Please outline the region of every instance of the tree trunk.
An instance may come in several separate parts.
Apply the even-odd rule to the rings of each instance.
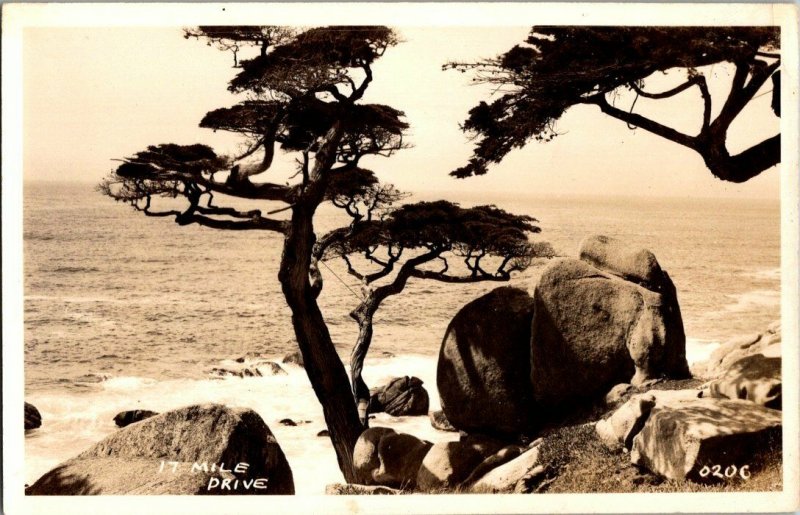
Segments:
[[[298,344],[304,360],[304,365],[314,391],[321,405],[338,461],[346,482],[351,483],[356,481],[353,465],[353,448],[362,429],[350,389],[346,371],[336,351],[311,287],[309,276],[311,253],[315,238],[312,221],[314,209],[301,204],[293,208],[292,221],[285,238],[279,276],[285,298],[292,312],[292,321]]]
[[[363,364],[371,343],[373,335],[373,316],[377,306],[373,308],[368,298],[350,315],[359,323],[359,332],[356,343],[353,348],[350,356],[351,382],[352,391],[358,410],[358,415],[363,428],[368,428],[368,423],[370,392],[362,377]]]
[[[390,283],[371,291],[357,308],[350,315],[359,323],[359,334],[355,345],[352,350],[350,359],[352,392],[358,406],[359,416],[364,428],[368,427],[369,404],[370,392],[361,375],[364,361],[370,347],[373,335],[373,318],[383,301],[388,297],[402,292],[408,280],[418,265],[425,263],[434,259],[442,253],[444,249],[436,249],[410,259],[403,265],[394,280]]]

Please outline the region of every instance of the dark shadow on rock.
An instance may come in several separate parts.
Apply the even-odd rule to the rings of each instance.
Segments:
[[[530,383],[530,330],[533,311],[532,299],[526,291],[510,287],[500,287],[462,307],[450,323],[440,349],[437,372],[437,384],[444,413],[452,425],[461,430],[491,434],[501,437],[512,437],[530,430],[533,413]]]
[[[93,486],[86,475],[82,475],[65,473],[67,467],[63,465],[54,469],[46,476],[36,482],[36,495],[96,495],[100,494],[100,489]],[[29,493],[30,487],[25,490],[26,495],[35,495]]]

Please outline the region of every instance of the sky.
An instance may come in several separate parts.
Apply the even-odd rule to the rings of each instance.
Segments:
[[[715,179],[695,152],[604,115],[594,106],[572,107],[555,125],[560,135],[549,143],[532,142],[508,155],[502,163],[492,166],[486,176],[458,180],[447,175],[467,162],[473,146],[459,127],[469,109],[481,100],[492,100],[493,88],[471,84],[470,75],[440,69],[447,61],[466,61],[495,56],[525,40],[529,27],[448,27],[426,28],[397,27],[403,42],[391,49],[374,66],[374,80],[364,101],[388,104],[403,111],[411,126],[407,140],[414,146],[389,158],[366,158],[361,164],[375,171],[382,180],[413,192],[449,192],[456,195],[488,193],[574,196],[579,195],[758,198],[779,198],[779,180],[777,166],[740,186]],[[26,28],[23,37],[23,164],[25,180],[68,180],[98,182],[119,164],[115,160],[154,144],[171,142],[180,144],[205,143],[224,155],[237,152],[243,142],[234,135],[197,127],[206,111],[235,104],[240,98],[227,91],[227,83],[236,73],[231,54],[182,36],[181,28]],[[693,88],[667,101],[637,100],[635,111],[692,134],[697,130],[701,114],[700,94]],[[728,147],[734,153],[778,132],[779,119],[769,110],[770,94],[764,94],[753,101],[730,129]],[[708,70],[717,113],[729,88],[732,70],[721,63]],[[647,86],[657,90],[681,83],[681,74],[669,73],[654,78]],[[274,165],[286,177],[293,171],[292,155]],[[615,100],[618,107],[630,108],[633,97],[624,94]],[[769,80],[760,93],[769,93]]]

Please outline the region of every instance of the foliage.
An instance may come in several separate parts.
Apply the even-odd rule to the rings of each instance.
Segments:
[[[313,28],[298,35],[291,41],[278,47],[271,53],[264,53],[253,59],[242,61],[242,71],[230,82],[229,89],[234,92],[251,91],[261,93],[268,90],[291,97],[295,97],[309,91],[333,91],[337,86],[344,85],[357,89],[349,70],[353,68],[367,68],[389,48],[399,42],[393,31],[386,27],[353,26],[349,27],[337,27]]]
[[[233,53],[235,67],[240,70],[230,83],[230,92],[245,93],[248,98],[236,105],[214,110],[205,115],[200,126],[239,133],[246,139],[247,149],[237,156],[220,156],[207,146],[166,144],[151,146],[124,159],[122,164],[99,186],[99,190],[149,216],[174,217],[175,222],[229,230],[268,230],[284,235],[278,279],[290,310],[297,340],[311,384],[320,401],[340,467],[348,483],[356,479],[351,453],[361,427],[343,364],[337,354],[316,299],[322,288],[321,276],[311,253],[316,237],[313,226],[314,213],[322,202],[331,201],[353,211],[359,203],[370,206],[370,214],[381,205],[401,197],[392,187],[379,187],[373,173],[357,166],[364,155],[389,155],[405,146],[401,137],[408,126],[399,110],[384,105],[359,103],[372,80],[372,64],[398,39],[387,27],[323,27],[304,30],[271,26],[201,27],[185,30],[184,37],[206,40],[208,44]],[[272,167],[276,146],[297,154],[297,173],[285,184],[263,177]],[[241,211],[234,203],[237,197],[285,204],[265,214],[260,210]],[[258,56],[239,61],[238,53],[246,48],[258,49]],[[289,221],[269,216],[288,209],[292,211]],[[172,198],[155,206],[152,197]],[[245,160],[261,152],[259,163]]]
[[[234,132],[253,138],[254,142],[247,156],[262,146],[279,143],[284,151],[295,151],[314,150],[317,142],[327,131],[335,120],[340,120],[344,125],[346,131],[337,150],[339,162],[356,162],[365,154],[389,154],[403,147],[402,132],[409,127],[402,119],[403,113],[388,106],[377,104],[354,105],[344,109],[336,103],[322,101],[313,96],[299,99],[282,101],[272,100],[247,100],[228,108],[221,108],[207,113],[200,123],[201,127]]]
[[[450,282],[476,282],[480,280],[508,280],[512,272],[521,271],[528,267],[534,257],[550,258],[556,255],[550,245],[544,242],[530,243],[528,236],[541,231],[535,218],[525,215],[515,215],[491,205],[463,208],[452,202],[442,200],[431,202],[418,202],[387,210],[380,220],[356,221],[342,237],[330,243],[325,250],[324,259],[341,258],[347,262],[351,274],[368,283],[388,275],[405,251],[424,251],[425,260],[415,259],[411,276]],[[381,268],[377,274],[367,274],[355,271],[349,257],[361,254],[366,261]],[[448,273],[451,266],[446,256],[462,258],[467,270],[466,276]],[[442,264],[442,270],[438,272],[416,270],[417,266],[438,259]],[[493,257],[502,258],[495,270],[487,271],[484,267],[485,260]]]
[[[358,103],[372,78],[371,64],[398,40],[392,31],[384,27],[322,27],[299,32],[292,28],[267,26],[203,26],[183,32],[186,37],[204,38],[220,48],[237,52],[246,45],[261,48],[259,57],[241,62],[242,70],[237,76],[236,91],[249,90],[250,98],[233,106],[210,111],[201,119],[200,127],[234,132],[247,137],[248,148],[242,155],[218,156],[205,145],[156,145],[123,159],[123,163],[101,186],[102,191],[152,216],[168,216],[177,211],[157,212],[151,204],[151,195],[185,197],[189,205],[178,221],[222,228],[284,230],[284,225],[261,216],[261,211],[239,212],[232,207],[217,208],[212,205],[215,192],[234,197],[279,201],[290,205],[311,182],[312,166],[326,142],[334,146],[325,156],[341,166],[335,168],[326,163],[325,182],[332,181],[336,184],[322,194],[324,199],[335,200],[339,187],[353,197],[359,159],[366,155],[389,155],[405,146],[402,133],[408,128],[401,111],[385,105]],[[264,173],[272,166],[275,146],[289,152],[299,152],[297,180],[292,184],[251,182],[250,177]],[[261,162],[253,164],[244,160],[260,151],[264,153]],[[328,132],[335,126],[342,130],[335,139],[328,138]],[[354,76],[354,69],[360,70],[360,79]],[[248,220],[231,221],[231,216]],[[373,184],[368,180],[361,188]]]
[[[604,113],[693,149],[702,155],[712,173],[723,179],[738,182],[746,180],[777,162],[779,146],[772,138],[738,160],[724,149],[726,132],[732,121],[752,98],[760,87],[779,67],[779,54],[774,53],[779,45],[778,28],[771,27],[533,27],[525,45],[517,45],[499,57],[473,63],[449,63],[444,69],[474,70],[476,82],[496,84],[509,91],[490,103],[481,102],[471,110],[462,128],[478,138],[474,153],[468,164],[452,172],[457,178],[487,173],[488,164],[500,162],[512,149],[522,147],[531,140],[548,141],[556,137],[555,123],[571,107],[581,104],[598,105]],[[632,89],[640,96],[657,99],[674,96],[694,86],[699,89],[704,103],[704,116],[701,131],[697,136],[689,136],[635,113],[618,109],[607,102],[606,95],[620,88]],[[710,120],[711,102],[705,76],[697,69],[721,62],[733,63],[737,70],[732,89],[718,118]],[[684,83],[666,92],[653,93],[643,90],[648,76],[681,67],[687,75]]]
[[[221,156],[205,145],[162,144],[150,146],[121,160],[122,164],[98,187],[103,193],[149,216],[173,217],[179,225],[195,224],[216,229],[273,231],[284,235],[278,280],[292,313],[293,327],[311,384],[321,403],[339,463],[347,481],[355,480],[352,457],[353,447],[362,429],[353,396],[362,401],[365,389],[359,374],[370,338],[360,337],[354,364],[352,391],[317,302],[323,283],[318,261],[335,256],[345,259],[351,272],[368,283],[390,275],[397,263],[399,271],[393,280],[368,296],[369,301],[356,310],[369,315],[359,321],[363,336],[372,332],[371,314],[386,296],[401,292],[410,276],[456,282],[509,279],[511,273],[526,268],[537,249],[548,253],[548,247],[530,245],[526,235],[540,231],[532,217],[516,216],[490,205],[466,209],[445,201],[396,206],[406,195],[387,184],[380,184],[374,173],[358,165],[363,156],[388,156],[405,147],[403,135],[408,126],[401,111],[385,105],[360,102],[372,79],[372,63],[399,40],[387,27],[323,27],[299,31],[284,27],[205,26],[184,31],[185,38],[205,39],[209,44],[233,53],[237,75],[231,80],[229,91],[247,94],[247,99],[235,105],[209,111],[200,122],[201,127],[238,133],[246,140],[247,150],[236,156]],[[350,215],[352,222],[318,238],[314,228],[314,213],[323,202],[330,202]],[[269,179],[276,147],[296,155],[297,173],[284,184]],[[265,213],[261,209],[240,210],[234,201],[239,198],[276,202],[284,206]],[[355,270],[348,258],[356,252],[381,269],[364,277]],[[445,253],[462,258],[468,269],[467,275],[449,275]],[[437,272],[416,267],[435,259],[444,261],[444,269]],[[247,46],[259,49],[258,56],[238,61],[238,53]],[[498,258],[497,270],[487,271],[483,259]],[[270,216],[291,209],[288,220]],[[404,249],[415,254],[398,263]],[[155,206],[153,197],[169,198]],[[261,152],[258,163],[247,159]]]
[[[260,47],[261,55],[265,55],[269,48],[290,41],[297,31],[289,27],[273,26],[200,26],[196,28],[188,28],[184,30],[184,38],[206,39],[209,46],[214,45],[220,50],[231,51],[234,57],[234,67],[239,67],[238,54],[242,47],[255,46]]]

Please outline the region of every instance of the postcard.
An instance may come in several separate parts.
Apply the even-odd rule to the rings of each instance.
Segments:
[[[792,511],[798,509],[798,71],[797,7],[789,4],[561,4],[486,3],[142,4],[7,4],[3,6],[3,318],[4,508],[10,513],[540,513]]]

